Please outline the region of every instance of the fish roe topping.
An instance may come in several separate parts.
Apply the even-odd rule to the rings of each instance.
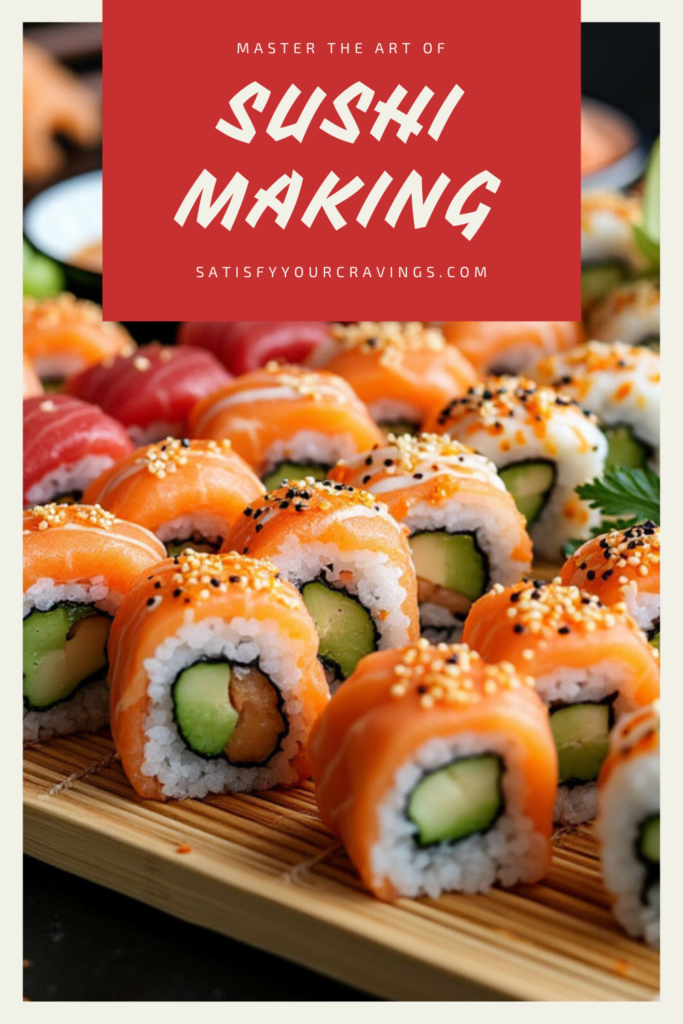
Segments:
[[[91,301],[77,298],[71,293],[63,293],[55,297],[38,300],[24,297],[23,306],[23,322],[25,327],[31,326],[40,329],[51,329],[65,323],[77,323],[86,327],[95,327],[105,334],[115,334],[121,337],[124,331],[118,323],[103,321],[101,307]],[[134,342],[130,338],[121,351],[132,352],[135,348]]]
[[[540,379],[553,379],[559,367],[563,374],[553,380],[554,385],[560,387],[582,382],[585,375],[606,372],[621,374],[630,374],[637,369],[648,369],[656,383],[660,378],[659,368],[660,360],[659,355],[646,348],[633,346],[618,342],[609,343],[597,341],[592,341],[575,348],[559,357],[552,357],[539,363],[537,370]]]
[[[36,506],[24,513],[24,523],[26,528],[43,531],[53,527],[62,527],[71,524],[92,526],[100,529],[109,530],[116,524],[117,518],[110,512],[105,510],[99,505],[63,505],[51,503],[40,506]]]
[[[331,329],[332,338],[343,348],[357,350],[365,354],[380,353],[380,362],[385,363],[397,362],[405,352],[440,352],[446,349],[446,341],[440,329],[426,327],[420,322],[360,322],[345,327],[336,326]]]
[[[178,601],[184,605],[206,603],[218,594],[225,594],[232,590],[248,592],[272,592],[284,603],[291,607],[298,607],[296,591],[283,579],[277,567],[268,560],[251,558],[234,553],[221,554],[197,552],[191,548],[187,548],[170,562],[164,563],[164,569],[157,574],[153,573],[146,578],[152,584],[150,596],[146,600],[147,609],[152,611],[165,600]]]
[[[146,446],[137,462],[145,466],[147,470],[161,480],[165,479],[167,475],[175,473],[181,467],[186,465],[192,453],[199,454],[228,454],[233,450],[229,439],[217,440],[193,440],[168,437],[162,441],[152,445]]]
[[[559,411],[568,407],[597,424],[597,418],[591,414],[584,413],[573,399],[560,394],[551,387],[541,386],[527,378],[510,376],[488,377],[480,383],[469,388],[464,396],[452,400],[440,413],[437,420],[438,426],[444,427],[460,423],[473,415],[491,433],[503,433],[505,420],[513,417],[519,422],[533,426],[551,419]]]
[[[638,316],[647,316],[656,308],[660,307],[660,291],[659,284],[647,279],[642,279],[610,291],[605,298],[593,312],[590,317],[590,329],[597,329],[612,318],[627,311]]]
[[[625,603],[621,602],[609,607],[603,604],[597,596],[572,585],[564,586],[557,577],[551,582],[540,580],[526,580],[507,589],[509,600],[506,616],[511,632],[539,640],[568,636],[574,632],[591,633],[597,630],[609,630],[620,622],[631,622]],[[530,661],[534,656],[534,649],[522,650],[522,657]],[[495,593],[504,593],[504,588],[494,586],[491,590]]]
[[[321,401],[329,395],[330,389],[334,389],[336,401],[345,402],[347,398],[344,388],[339,385],[332,375],[323,376],[317,372],[294,366],[284,366],[276,360],[271,360],[263,367],[268,374],[272,374],[274,383],[293,390],[303,397],[316,401]]]
[[[535,687],[535,681],[531,676],[520,674],[510,662],[488,664],[474,651],[464,644],[450,644],[443,643],[433,646],[424,637],[403,650],[400,660],[393,668],[394,681],[389,692],[393,698],[401,699],[411,692],[417,692],[421,708],[429,709],[437,705],[451,705],[468,706],[501,692]]]
[[[628,196],[615,192],[587,192],[581,196],[581,231],[590,232],[593,228],[593,218],[598,215],[607,213],[624,222],[630,224],[638,219],[641,209],[641,202],[636,196]]]

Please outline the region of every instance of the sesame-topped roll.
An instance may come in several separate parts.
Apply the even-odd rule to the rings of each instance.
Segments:
[[[251,503],[231,531],[223,549],[271,560],[299,590],[318,630],[319,655],[333,689],[349,676],[361,658],[375,650],[400,646],[419,637],[419,624],[415,576],[405,528],[398,524],[383,504],[370,493],[330,481],[317,482],[311,479],[289,482]]]
[[[322,366],[346,379],[367,406],[372,417],[384,429],[397,434],[418,432],[433,407],[441,407],[451,399],[462,394],[479,376],[466,357],[447,343],[441,331],[417,322],[361,322],[344,327],[337,326],[332,329],[332,340],[316,349],[312,358],[317,366]]]
[[[519,374],[530,368],[541,358],[572,348],[584,340],[584,332],[581,322],[571,321],[557,322],[456,321],[444,323],[443,330],[447,341],[457,347],[481,374]]]
[[[496,587],[474,604],[465,624],[463,639],[487,660],[504,660],[535,677],[537,691],[549,709],[551,729],[559,752],[559,783],[554,820],[574,825],[594,817],[596,806],[595,780],[608,749],[609,732],[623,715],[659,697],[659,667],[657,655],[621,601],[608,608],[596,596],[558,582],[548,583],[539,580],[525,582],[508,588]]]
[[[641,201],[639,197],[606,192],[587,192],[581,196],[581,300],[583,310],[588,309],[608,292],[628,278],[644,270],[647,263],[636,242],[634,227],[642,217]]]
[[[264,488],[249,466],[233,451],[230,441],[203,441],[168,437],[164,441],[138,449],[97,478],[87,489],[85,500],[99,504],[120,516],[139,523],[153,532],[165,544],[168,555],[176,555],[188,546],[198,551],[218,551],[233,524],[239,518],[244,506],[264,493]]]
[[[652,522],[647,522],[622,530],[614,530],[594,538],[582,545],[567,561],[561,571],[562,584],[576,586],[599,597],[603,604],[610,606],[624,602],[633,617],[655,648],[660,648],[660,528]]]
[[[394,518],[406,527],[417,578],[421,628],[446,630],[449,639],[456,639],[471,604],[495,582],[506,585],[518,581],[531,567],[531,544],[523,518],[492,462],[449,436],[423,434],[416,437],[390,435],[387,443],[338,464],[331,472],[329,478],[366,489],[387,505]]]
[[[122,602],[112,629],[109,648],[111,663],[111,728],[126,775],[140,797],[156,799],[202,797],[208,793],[246,792],[299,783],[308,776],[305,748],[312,725],[328,700],[329,691],[316,657],[317,641],[314,625],[297,590],[284,580],[273,564],[235,555],[199,554],[188,550],[182,556],[165,560],[139,578]]]
[[[648,465],[657,472],[659,468],[660,424],[660,357],[653,351],[616,342],[612,344],[592,341],[567,353],[541,361],[532,374],[542,383],[551,385],[575,400],[584,409],[596,415],[609,442],[606,467],[638,468]]]
[[[189,423],[189,436],[219,440],[229,437],[236,452],[249,463],[269,490],[286,479],[324,478],[329,468],[342,458],[369,447],[383,437],[363,404],[346,381],[332,373],[316,372],[297,366],[285,366],[270,361],[265,368],[241,376],[198,403],[192,412]]]
[[[470,446],[493,461],[526,520],[537,556],[553,561],[561,560],[563,544],[569,539],[588,537],[592,526],[599,524],[600,516],[577,496],[575,489],[579,485],[602,475],[607,451],[607,442],[594,416],[586,413],[570,398],[548,387],[540,387],[530,379],[511,377],[490,377],[434,415],[427,428],[437,433],[446,434]]]
[[[510,663],[489,664],[464,645],[430,645],[422,639],[417,644],[365,657],[345,686],[334,695],[312,732],[310,750],[316,800],[324,822],[341,838],[365,885],[382,899],[424,895],[436,897],[443,891],[485,892],[495,883],[505,886],[538,881],[549,869],[553,803],[557,779],[557,759],[547,717],[530,676],[518,673]]]
[[[99,728],[108,721],[107,644],[112,618],[125,594],[142,573],[165,556],[162,544],[142,526],[121,520],[98,506],[49,504],[23,512],[23,668],[24,742],[46,739],[54,735]]]
[[[599,304],[592,309],[588,318],[588,337],[608,342],[622,341],[627,344],[647,347],[656,352],[660,352],[660,282],[644,278],[611,290]]]

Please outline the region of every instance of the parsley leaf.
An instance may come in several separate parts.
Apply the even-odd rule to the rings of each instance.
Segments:
[[[603,517],[600,524],[591,529],[591,538],[612,530],[624,530],[648,520],[660,524],[660,477],[650,469],[621,469],[615,468],[606,471],[605,475],[577,488],[577,494],[593,508],[599,510]],[[563,547],[563,555],[568,558],[586,541],[581,539],[570,539]]]

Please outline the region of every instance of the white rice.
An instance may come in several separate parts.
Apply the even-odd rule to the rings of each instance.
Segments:
[[[158,442],[170,437],[178,437],[182,435],[184,425],[182,421],[160,421],[151,421],[146,426],[132,425],[126,428],[129,435],[136,447],[140,447]]]
[[[386,878],[404,895],[413,897],[425,894],[435,899],[443,890],[456,890],[470,893],[487,891],[496,881],[506,886],[539,880],[546,863],[546,840],[535,831],[532,821],[520,812],[520,803],[525,782],[521,766],[526,756],[525,751],[510,734],[492,733],[482,736],[475,733],[463,733],[451,739],[434,739],[424,744],[398,772],[393,787],[379,808],[380,835],[372,853],[372,868],[377,883]],[[443,843],[425,848],[419,847],[414,839],[418,829],[406,816],[406,806],[410,794],[424,773],[446,765],[457,757],[497,752],[504,760],[503,787],[504,811],[488,832],[471,836],[456,843]]]
[[[639,626],[647,635],[655,625],[660,619],[660,594],[639,592],[636,581],[631,580],[623,589],[623,596],[629,612]]]
[[[196,512],[177,517],[161,525],[156,532],[158,539],[164,543],[191,538],[195,532],[199,534],[209,542],[216,543],[226,537],[230,525],[223,518],[212,513],[204,512]]]
[[[420,424],[424,418],[419,408],[411,403],[385,398],[368,403],[368,410],[373,420],[378,423],[390,424],[400,421],[407,421],[413,423]]]
[[[283,461],[315,463],[330,466],[342,459],[354,454],[359,449],[351,434],[326,434],[316,431],[304,430],[296,433],[290,437],[279,440],[268,449],[265,456],[265,470],[261,472],[264,476]]]
[[[62,465],[52,470],[29,490],[27,507],[50,502],[58,495],[68,494],[74,491],[81,492],[94,480],[114,464],[114,460],[111,456],[102,454],[88,454],[75,463]]]

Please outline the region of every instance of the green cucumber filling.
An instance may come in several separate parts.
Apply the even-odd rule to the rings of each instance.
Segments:
[[[660,815],[658,813],[649,817],[642,822],[638,831],[635,845],[637,857],[645,867],[645,877],[641,892],[641,902],[647,905],[649,889],[660,881]]]
[[[556,470],[554,463],[544,460],[528,460],[511,464],[499,470],[499,474],[508,491],[512,494],[518,509],[530,525],[539,517],[549,498],[555,482]]]
[[[324,480],[330,467],[319,463],[312,463],[284,461],[275,466],[262,480],[267,491],[274,490],[284,482],[288,480],[297,480],[312,477],[316,480]]]
[[[381,430],[388,434],[390,433],[397,437],[408,434],[415,437],[420,431],[420,423],[407,420],[397,420],[395,421],[383,421],[378,424]]]
[[[613,697],[601,702],[579,703],[568,705],[559,705],[550,708],[550,726],[557,749],[559,762],[559,783],[567,785],[582,784],[595,781],[608,750],[608,736],[614,720],[612,705]]]
[[[494,754],[482,754],[458,759],[425,775],[413,790],[408,799],[407,816],[417,829],[416,839],[419,845],[424,847],[446,842],[456,842],[474,834],[486,833],[504,810],[502,787],[503,764],[500,757]]]
[[[630,426],[626,424],[617,424],[610,426],[603,426],[603,431],[608,441],[608,452],[606,464],[606,468],[643,468],[652,454],[652,448],[637,437]]]
[[[477,544],[476,536],[470,532],[450,533],[444,530],[414,532],[409,541],[418,584],[420,601],[429,601],[449,607],[463,602],[452,601],[451,595],[442,591],[454,592],[472,602],[482,595],[489,581],[488,560]],[[456,612],[468,609],[454,606],[450,610]]]
[[[219,551],[223,542],[223,538],[218,538],[215,540],[209,540],[199,533],[195,533],[187,538],[165,542],[166,551],[169,557],[176,557],[183,553],[187,548],[192,548],[195,552],[210,553],[215,553]]]
[[[581,271],[581,301],[582,307],[591,305],[625,280],[627,273],[625,265],[618,261],[603,261],[583,264]]]
[[[652,624],[650,629],[647,634],[649,643],[658,650],[660,650],[660,618],[658,617]]]
[[[638,347],[644,347],[659,354],[660,352],[660,336],[651,335],[644,338],[641,341],[637,342]]]
[[[106,645],[112,620],[110,616],[100,611],[93,605],[64,601],[45,611],[34,610],[23,620],[23,691],[25,707],[35,711],[44,711],[71,698],[78,689],[87,684],[105,677],[108,665]]]
[[[343,589],[338,589],[317,580],[305,584],[301,590],[303,600],[315,624],[319,640],[318,658],[334,673],[336,679],[345,679],[351,675],[360,659],[376,649],[378,638],[377,630],[370,614],[357,597],[351,595]]]
[[[254,664],[247,665],[235,664],[222,660],[201,660],[180,672],[171,688],[175,720],[181,736],[188,747],[204,758],[224,757],[232,764],[246,766],[266,764],[278,750],[287,731],[279,692],[269,678]]]

